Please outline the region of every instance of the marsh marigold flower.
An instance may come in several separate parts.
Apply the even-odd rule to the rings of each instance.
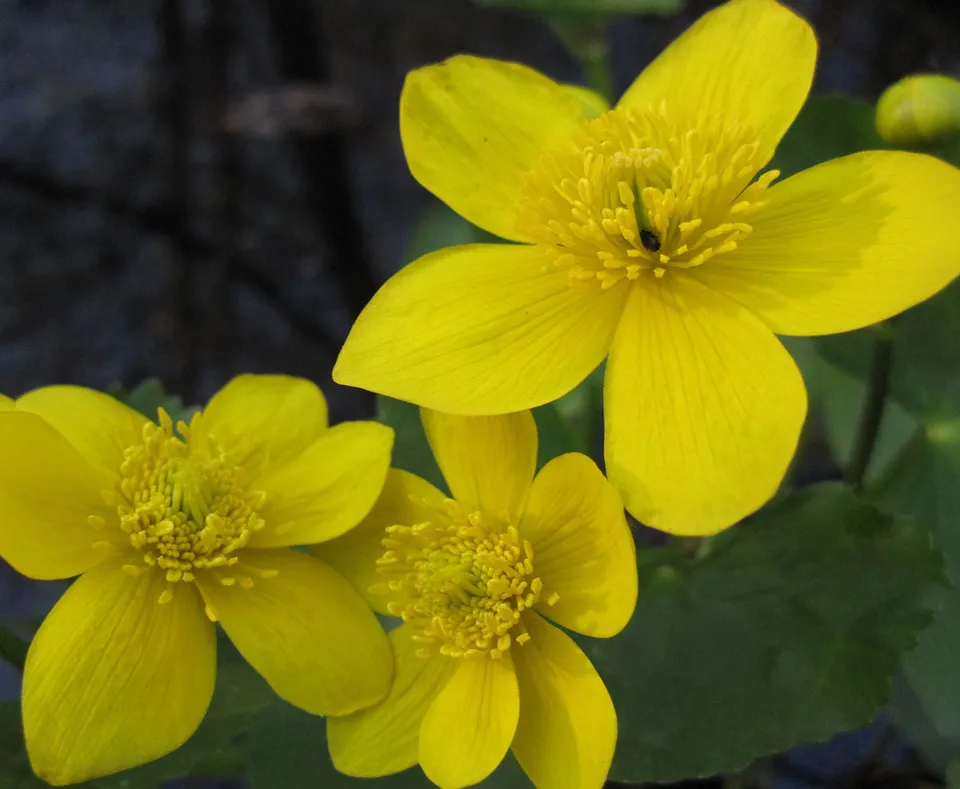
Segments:
[[[604,392],[606,469],[630,512],[645,523],[679,534],[716,533],[761,506],[774,493],[795,450],[808,403],[801,375],[775,335],[819,335],[856,329],[900,312],[943,288],[960,270],[954,226],[960,195],[960,171],[927,155],[870,151],[830,161],[775,184],[778,172],[764,169],[807,96],[814,70],[817,43],[809,24],[773,0],[734,0],[706,14],[645,69],[612,110],[590,119],[586,101],[523,65],[462,56],[409,74],[400,101],[400,131],[409,167],[417,180],[471,222],[516,244],[480,244],[443,249],[413,262],[385,284],[356,321],[334,371],[335,380],[455,414],[509,413],[550,401],[571,390],[608,356]]]
[[[419,763],[428,777],[443,789],[455,789],[477,783],[492,772],[510,749],[538,789],[600,789],[609,769],[616,741],[617,716],[607,690],[586,655],[554,623],[589,636],[610,638],[627,625],[638,595],[634,545],[618,494],[590,459],[580,454],[565,454],[547,463],[536,475],[537,431],[530,411],[499,417],[462,417],[421,410],[427,436],[452,496],[448,497],[417,476],[392,468],[381,497],[363,524],[345,536],[315,548],[317,554],[355,582],[378,611],[403,618],[403,624],[389,634],[395,658],[395,681],[383,703],[347,717],[328,719],[328,743],[335,766],[343,772],[363,777],[395,773]]]
[[[242,376],[229,383],[190,424],[176,427],[162,410],[157,425],[104,393],[58,385],[29,392],[0,415],[0,555],[21,573],[36,579],[77,578],[45,619],[28,650],[21,704],[27,749],[34,771],[58,786],[108,774],[160,757],[183,743],[201,722],[211,698],[215,677],[217,620],[241,653],[282,698],[314,714],[345,714],[381,700],[393,675],[389,644],[373,613],[347,580],[320,560],[288,547],[336,538],[361,521],[379,496],[389,465],[393,431],[377,423],[346,423],[328,429],[324,395],[309,381],[279,376]]]

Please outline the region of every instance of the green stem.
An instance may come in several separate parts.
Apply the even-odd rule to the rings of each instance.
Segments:
[[[24,666],[28,648],[27,643],[11,631],[0,625],[0,659],[4,660],[12,665],[22,673]]]
[[[593,17],[578,16],[574,17],[558,16],[550,20],[551,25],[558,37],[567,49],[579,63],[584,72],[588,86],[608,101],[612,102],[612,75],[610,65],[610,50],[607,32],[608,24],[606,18],[601,16]]]
[[[870,366],[865,403],[861,412],[860,419],[852,451],[844,475],[845,481],[857,490],[863,489],[865,475],[876,444],[889,386],[893,352],[893,337],[889,327],[881,327],[881,332],[876,340]]]
[[[581,54],[581,61],[589,87],[605,98],[608,102],[612,102],[612,93],[613,89],[609,47],[605,27],[601,33],[588,42]]]

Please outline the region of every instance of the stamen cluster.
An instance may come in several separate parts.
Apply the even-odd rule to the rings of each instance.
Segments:
[[[536,604],[543,594],[543,582],[534,574],[533,549],[512,524],[501,530],[490,529],[479,512],[463,513],[454,500],[445,500],[445,523],[424,522],[410,526],[396,525],[389,527],[382,542],[386,551],[378,561],[378,570],[387,580],[372,590],[389,596],[388,611],[416,628],[415,638],[421,645],[418,654],[425,657],[436,653],[456,657],[484,654],[500,659],[514,641],[521,645],[531,638],[523,624],[521,614]],[[545,599],[551,606],[558,598],[553,593]]]
[[[526,176],[519,208],[519,228],[542,248],[555,265],[568,269],[571,283],[595,280],[605,289],[650,271],[659,279],[671,268],[684,269],[699,266],[718,255],[733,251],[753,230],[744,219],[764,207],[763,192],[780,173],[771,170],[749,183],[771,157],[750,127],[729,121],[720,114],[693,122],[676,117],[664,101],[659,107],[629,111],[613,110],[591,122],[567,146],[544,154],[537,168]]]
[[[264,521],[256,512],[263,505],[265,493],[247,490],[241,468],[231,463],[212,439],[207,452],[196,452],[190,445],[191,429],[182,421],[176,426],[181,438],[174,434],[172,419],[161,409],[159,425],[151,423],[144,425],[142,443],[125,449],[117,493],[109,492],[106,497],[116,500],[121,527],[147,567],[157,567],[164,571],[168,584],[194,581],[196,570],[231,567],[239,561],[236,552],[248,543],[253,533],[264,527]],[[172,588],[168,587],[159,602],[166,602],[172,598]],[[129,565],[124,568],[136,575],[145,568]],[[225,585],[230,585],[239,579],[225,577],[218,580]],[[240,584],[252,586],[252,579],[239,577]]]

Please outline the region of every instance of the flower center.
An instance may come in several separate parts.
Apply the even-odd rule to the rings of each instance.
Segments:
[[[142,559],[143,565],[125,565],[124,570],[136,575],[151,567],[161,568],[168,584],[194,581],[197,570],[232,567],[240,560],[235,553],[248,543],[253,533],[264,527],[264,520],[256,513],[266,500],[264,492],[248,491],[241,468],[230,463],[224,452],[211,440],[207,451],[197,452],[190,442],[191,429],[181,421],[176,427],[183,439],[175,435],[171,418],[161,409],[159,413],[160,424],[147,423],[143,428],[143,442],[125,449],[117,490],[105,492],[105,497],[116,503],[121,527]],[[219,582],[228,586],[238,581],[244,586],[252,586],[252,579],[245,577],[221,576]],[[174,594],[169,585],[160,597],[160,603],[168,602]]]
[[[671,268],[692,268],[737,248],[753,230],[746,219],[766,205],[761,197],[779,172],[772,169],[751,182],[773,153],[763,148],[753,129],[718,115],[700,119],[691,127],[679,123],[665,102],[655,109],[613,110],[592,121],[569,144],[543,155],[536,169],[526,175],[521,196],[518,227],[544,250],[555,265],[567,269],[572,283],[596,280],[604,289],[651,271],[659,279]]]
[[[396,525],[389,527],[382,542],[386,550],[378,561],[378,571],[387,581],[372,588],[374,592],[389,595],[388,611],[413,626],[418,633],[413,637],[422,645],[417,653],[424,657],[437,653],[457,657],[485,654],[500,659],[514,641],[521,645],[531,638],[521,619],[522,612],[534,605],[543,594],[542,580],[534,574],[533,551],[529,542],[521,539],[515,527],[511,525],[501,532],[488,528],[479,512],[464,514],[455,501],[447,499],[442,514],[446,524],[426,522],[410,526]],[[554,593],[544,599],[550,605],[554,605],[559,596]]]

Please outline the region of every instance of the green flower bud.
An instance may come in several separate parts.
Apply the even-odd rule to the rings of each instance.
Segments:
[[[922,74],[907,77],[887,88],[878,101],[876,113],[876,126],[879,133],[887,142],[897,145],[914,145],[935,143],[960,133],[960,80],[936,74]]]

